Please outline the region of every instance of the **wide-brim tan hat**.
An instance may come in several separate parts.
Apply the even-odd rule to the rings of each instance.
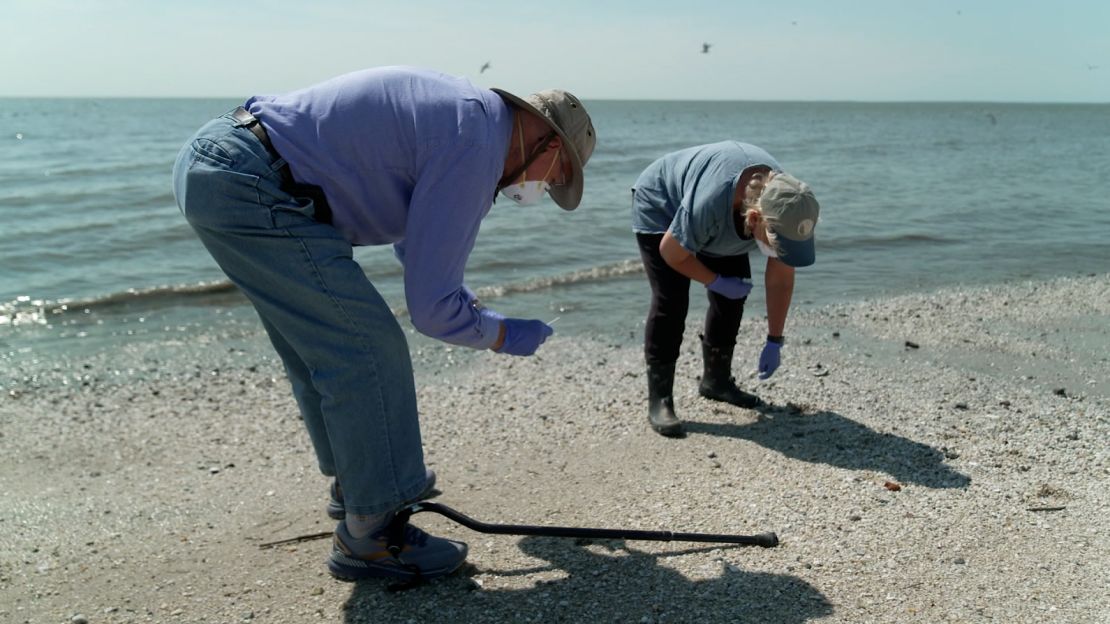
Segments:
[[[492,90],[508,102],[536,115],[545,121],[562,140],[572,165],[572,173],[566,185],[549,187],[548,193],[558,206],[566,210],[574,210],[579,204],[583,195],[584,181],[583,168],[593,152],[596,142],[596,135],[589,115],[578,98],[566,91],[555,89],[541,91],[522,98],[501,89],[493,88]]]

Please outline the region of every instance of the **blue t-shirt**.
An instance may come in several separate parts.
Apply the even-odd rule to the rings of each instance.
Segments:
[[[266,128],[277,152],[289,163],[297,182],[321,186],[329,201],[334,227],[353,245],[392,244],[403,265],[406,301],[413,324],[421,332],[447,342],[486,349],[498,339],[498,321],[478,314],[471,304],[471,294],[463,286],[465,266],[479,231],[480,222],[490,210],[503,169],[512,129],[512,109],[494,92],[476,87],[466,79],[409,67],[384,67],[354,72],[287,94],[254,96],[244,105]]]
[[[732,256],[749,252],[756,247],[754,239],[743,239],[736,232],[733,199],[742,171],[754,166],[765,166],[774,171],[782,171],[777,161],[760,147],[735,141],[724,141],[684,149],[664,155],[642,172],[633,188],[632,222],[635,233],[661,234],[668,231],[687,251],[712,256]]]

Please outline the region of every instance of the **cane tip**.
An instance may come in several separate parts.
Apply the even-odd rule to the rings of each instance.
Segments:
[[[777,536],[774,532],[770,532],[766,533],[763,533],[756,536],[758,545],[765,548],[775,547],[779,545],[779,540]]]

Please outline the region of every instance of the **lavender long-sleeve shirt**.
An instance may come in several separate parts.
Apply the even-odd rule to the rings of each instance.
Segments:
[[[450,343],[486,349],[498,339],[498,320],[478,312],[471,304],[472,293],[463,286],[465,265],[478,234],[480,223],[491,207],[507,154],[513,119],[512,111],[495,92],[473,86],[468,80],[412,67],[385,67],[354,72],[290,94],[254,96],[244,106],[262,122],[277,152],[288,161],[298,182],[320,186],[328,198],[335,228],[354,245],[393,244],[404,266],[405,295],[412,322],[420,332]]]

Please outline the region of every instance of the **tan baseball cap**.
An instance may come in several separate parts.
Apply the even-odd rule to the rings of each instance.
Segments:
[[[561,139],[572,164],[572,173],[566,185],[550,187],[548,193],[558,206],[566,210],[573,210],[579,205],[583,192],[583,168],[593,152],[596,142],[596,136],[591,118],[578,98],[566,91],[555,89],[540,91],[523,99],[501,89],[493,88],[494,92],[510,103],[532,113],[545,120]]]
[[[765,215],[774,219],[773,229],[779,246],[783,252],[778,258],[791,267],[802,267],[812,265],[815,260],[815,249],[814,232],[819,216],[819,205],[809,186],[789,174],[780,173],[771,178],[764,188],[759,200],[760,207]]]

